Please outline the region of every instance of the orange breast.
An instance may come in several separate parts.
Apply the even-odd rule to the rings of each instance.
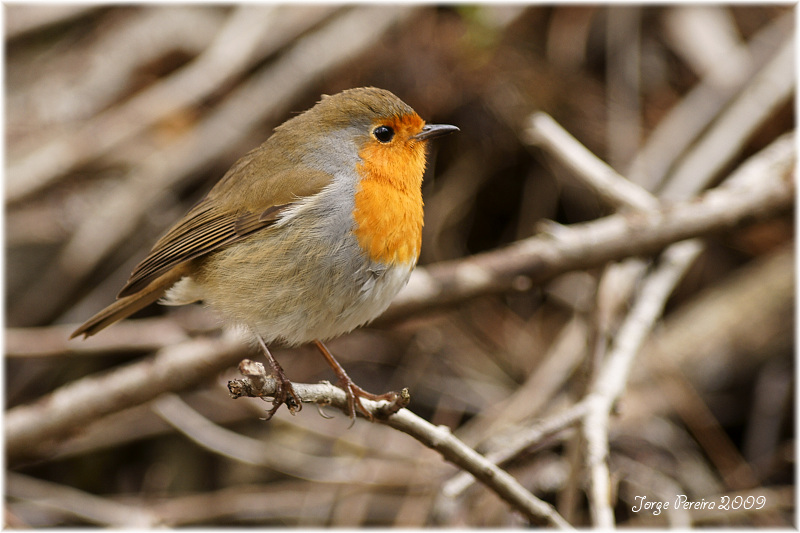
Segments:
[[[423,220],[423,207],[421,187],[425,166],[425,143],[413,138],[425,124],[415,113],[384,122],[395,130],[395,139],[389,143],[381,143],[374,139],[366,143],[359,152],[360,162],[356,169],[361,180],[355,199],[356,236],[360,245],[372,260],[389,264],[408,264],[417,260],[420,251]]]
[[[355,218],[357,226],[355,234],[361,247],[368,255],[371,260],[388,264],[408,264],[416,261],[420,253],[421,241],[421,231],[423,223],[423,208],[421,194],[418,188],[416,193],[401,191],[387,183],[373,180],[363,180],[355,198]]]

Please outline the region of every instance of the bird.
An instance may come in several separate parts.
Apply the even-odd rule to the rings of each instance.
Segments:
[[[357,409],[371,420],[360,399],[393,400],[398,393],[372,394],[357,386],[323,343],[378,318],[407,281],[419,258],[423,223],[422,183],[429,140],[460,130],[455,125],[426,123],[411,107],[385,88],[362,87],[322,96],[315,106],[277,126],[265,142],[236,161],[211,190],[157,241],[149,253],[134,269],[115,301],[74,330],[70,338],[89,336],[157,301],[167,306],[200,302],[216,311],[226,324],[248,330],[266,357],[277,385],[267,420],[284,404],[292,414],[302,409],[301,400],[268,346],[275,343],[290,346],[313,343],[331,366],[347,396],[349,418],[355,419]]]

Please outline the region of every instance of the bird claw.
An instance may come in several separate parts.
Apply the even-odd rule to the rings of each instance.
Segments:
[[[267,413],[264,420],[270,420],[277,411],[281,405],[285,405],[293,416],[302,409],[302,404],[300,398],[295,391],[290,381],[283,376],[273,376],[276,381],[276,390],[272,400],[272,407]]]
[[[381,395],[370,393],[359,387],[355,384],[324,344],[318,340],[314,340],[315,344],[338,377],[338,385],[344,390],[347,400],[347,413],[351,420],[350,428],[354,423],[357,409],[370,421],[374,421],[375,417],[371,411],[365,408],[361,401],[362,398],[377,401],[389,401],[389,408],[381,408],[376,414],[383,419],[393,414],[410,403],[410,396],[407,389],[403,389],[400,393],[392,391]]]
[[[351,419],[351,428],[355,420],[357,408],[368,421],[375,421],[375,415],[362,404],[361,399],[366,399],[374,401],[387,401],[392,407],[387,411],[382,410],[378,413],[381,418],[388,415],[393,414],[406,405],[409,401],[402,401],[408,396],[407,392],[404,388],[405,396],[404,394],[393,391],[378,395],[369,392],[359,387],[348,377],[345,379],[340,379],[338,384],[345,392],[347,399],[347,403],[348,415]]]
[[[285,404],[293,416],[302,409],[301,399],[294,389],[291,382],[286,376],[282,368],[275,358],[274,358],[261,337],[257,335],[258,340],[266,357],[271,369],[271,374],[276,383],[276,388],[272,403],[273,407],[268,411],[265,420],[270,420],[281,405]]]

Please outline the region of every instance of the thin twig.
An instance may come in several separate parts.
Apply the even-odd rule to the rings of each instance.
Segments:
[[[124,504],[88,493],[69,486],[41,480],[19,473],[7,471],[5,475],[6,496],[31,503],[42,509],[57,510],[70,516],[77,517],[105,527],[136,528],[148,529],[160,526],[161,522],[157,516],[141,506]]]
[[[246,346],[239,341],[201,339],[189,341],[166,348],[144,361],[72,382],[30,404],[16,407],[6,412],[5,419],[6,454],[13,459],[46,456],[53,442],[64,438],[104,415],[151,400],[164,392],[188,389],[234,363],[246,351]]]
[[[735,227],[743,221],[782,213],[792,205],[794,198],[794,177],[783,174],[769,174],[761,183],[738,187],[719,187],[696,199],[646,212],[613,215],[587,223],[573,225],[556,235],[535,236],[515,243],[505,248],[475,255],[465,259],[443,262],[415,270],[407,286],[401,291],[381,318],[382,322],[441,307],[450,306],[480,295],[528,288],[540,284],[568,271],[596,267],[620,258],[654,253],[672,243],[705,234]],[[778,163],[787,169],[791,169],[793,154],[790,147],[781,151]]]
[[[449,461],[469,472],[533,523],[546,524],[564,529],[573,529],[550,505],[535,497],[512,477],[454,436],[448,427],[433,425],[404,408],[399,408],[386,401],[374,401],[362,399],[362,403],[375,420],[408,434],[440,454]],[[251,396],[261,398],[273,395],[276,389],[274,379],[266,375],[264,365],[247,360],[240,362],[240,370],[245,377],[228,383],[233,397]],[[314,384],[293,383],[293,387],[303,402],[325,404],[348,412],[347,398],[343,390],[328,383]]]
[[[612,528],[614,523],[610,492],[611,481],[607,463],[608,453],[608,427],[611,410],[615,402],[624,390],[633,360],[639,349],[663,311],[666,300],[675,286],[702,249],[702,245],[693,240],[672,245],[662,256],[660,265],[647,277],[635,302],[618,333],[611,351],[608,355],[587,397],[589,411],[583,421],[583,430],[586,441],[586,461],[590,479],[590,485],[588,495],[594,526],[602,528]]]
[[[553,118],[543,112],[536,112],[530,117],[527,133],[529,142],[546,149],[603,199],[614,207],[627,207],[644,210],[658,207],[658,200],[645,190],[619,174],[610,166],[596,156],[559,125]]]
[[[497,465],[501,466],[516,456],[523,450],[527,449],[539,443],[546,438],[554,435],[578,423],[588,411],[588,405],[587,401],[582,401],[565,410],[536,423],[524,431],[513,436],[510,442],[493,452],[486,455],[486,459]],[[442,488],[443,496],[454,499],[458,497],[475,482],[475,478],[467,472],[461,472],[448,481]]]
[[[175,429],[200,446],[224,457],[250,465],[265,467],[290,476],[326,483],[343,483],[355,480],[385,485],[405,486],[408,482],[407,476],[400,476],[395,472],[392,477],[376,475],[379,471],[388,471],[387,465],[393,461],[398,463],[396,470],[402,471],[413,461],[408,458],[398,459],[384,456],[377,458],[364,456],[365,450],[353,455],[350,460],[340,457],[338,461],[332,462],[329,457],[308,453],[300,447],[286,447],[282,441],[273,439],[263,440],[249,437],[225,428],[202,415],[176,393],[162,395],[150,404],[155,413]]]
[[[633,181],[650,190],[654,190],[660,186],[670,168],[717,116],[726,105],[750,79],[757,68],[771,57],[779,43],[775,43],[776,38],[781,40],[793,32],[795,15],[790,12],[771,23],[752,37],[748,43],[746,51],[729,50],[717,64],[715,72],[710,72],[690,91],[658,122],[625,174]],[[724,85],[718,83],[723,74],[717,74],[716,70],[724,74]],[[733,77],[732,72],[738,72],[740,77]],[[685,9],[694,9],[694,6],[674,10]],[[747,65],[742,65],[742,61],[747,61]]]
[[[701,187],[705,187],[743,147],[748,139],[779,106],[787,102],[795,90],[795,42],[793,34],[782,45],[775,55],[758,73],[754,75],[744,90],[718,118],[712,127],[681,161],[670,175],[659,197],[668,200],[683,199],[691,196]]]
[[[60,176],[89,161],[95,160],[127,140],[181,109],[195,104],[286,42],[290,41],[329,12],[326,8],[306,14],[305,20],[287,21],[278,13],[279,7],[243,5],[235,9],[207,49],[189,64],[118,106],[100,114],[84,127],[52,141],[20,161],[15,161],[9,172],[14,179],[9,182],[6,199],[11,202],[27,197]],[[271,40],[269,49],[260,46],[266,35],[270,36],[278,32],[283,41]],[[60,154],[60,157],[43,157],[42,154]]]

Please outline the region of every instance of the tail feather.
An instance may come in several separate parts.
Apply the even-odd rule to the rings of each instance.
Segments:
[[[119,299],[96,314],[79,327],[70,335],[70,340],[82,334],[86,338],[117,322],[131,315],[162,297],[167,290],[182,277],[182,273],[178,271],[172,271],[155,280],[141,290],[134,294]]]

